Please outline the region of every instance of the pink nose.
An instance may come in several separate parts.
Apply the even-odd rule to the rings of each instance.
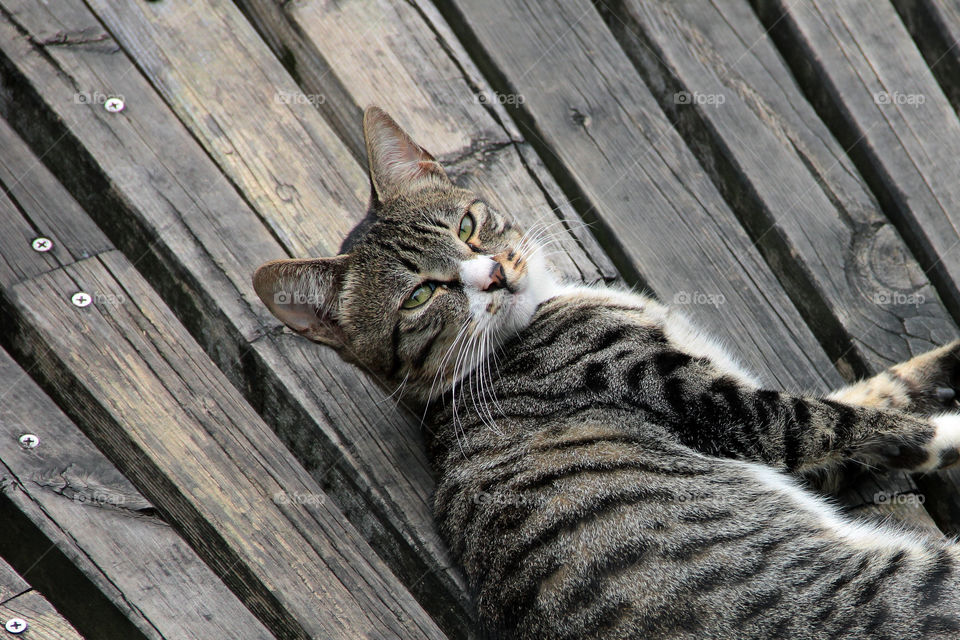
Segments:
[[[501,262],[495,261],[489,277],[489,282],[485,288],[484,286],[484,291],[492,291],[506,287],[506,275]]]

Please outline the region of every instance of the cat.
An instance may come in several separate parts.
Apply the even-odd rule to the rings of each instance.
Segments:
[[[547,262],[543,227],[526,232],[480,197],[451,183],[440,164],[380,109],[370,107],[363,121],[371,184],[370,212],[336,257],[271,261],[254,273],[254,289],[273,314],[293,330],[373,373],[380,385],[424,412],[425,440],[438,479],[434,510],[438,528],[466,574],[485,631],[504,638],[960,638],[960,548],[952,541],[924,533],[854,521],[797,479],[831,471],[851,460],[879,468],[926,472],[957,462],[960,431],[955,392],[960,366],[960,343],[954,342],[827,396],[812,397],[765,389],[728,354],[675,310],[646,295],[605,286],[563,283]]]

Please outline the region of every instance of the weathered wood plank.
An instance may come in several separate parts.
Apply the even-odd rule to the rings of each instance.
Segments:
[[[960,184],[957,180],[957,150],[960,146],[960,122],[892,6],[887,2],[856,0],[840,3],[824,2],[788,3],[775,0],[753,0],[753,4],[812,104],[840,141],[933,282],[955,318],[960,316],[960,260],[955,259],[960,240]]]
[[[28,583],[10,566],[0,557],[0,629],[15,618],[26,623],[26,627],[8,634],[7,630],[2,633],[11,637],[19,637],[28,640],[83,640],[83,638],[69,622],[40,594],[32,589]]]
[[[95,599],[98,607],[96,630],[113,629],[118,635],[157,638],[190,638],[206,636],[265,638],[273,637],[163,520],[149,515],[154,509],[83,435],[5,352],[0,353],[0,479],[3,488],[5,530],[9,533],[18,519],[17,530],[35,532],[18,536],[19,542],[0,535],[1,553],[12,560],[14,552],[31,564],[43,553],[43,561],[57,566],[44,573],[43,591],[83,629],[88,629]],[[3,256],[17,255],[17,263],[0,265],[0,281],[8,285],[110,249],[110,242],[4,121],[0,120],[0,193],[0,219],[4,222]],[[42,253],[33,252],[31,241],[40,234],[49,236],[54,248]],[[24,449],[17,442],[22,433],[38,434],[43,447]],[[122,297],[103,299],[108,304],[122,304]],[[51,555],[50,547],[56,545],[58,554]]]
[[[301,91],[230,0],[204,0],[186,5],[171,3],[119,3],[97,0],[88,3],[95,15],[123,47],[182,120],[295,255],[334,255],[349,230],[364,216],[369,187],[363,165],[355,161],[322,116],[308,103],[297,101]],[[558,241],[570,247],[559,261],[567,272],[577,273],[570,255],[589,265],[580,248],[568,234],[559,234]],[[508,142],[490,121],[494,144]],[[446,130],[434,140],[439,144],[456,124],[448,118]],[[458,135],[458,149],[470,148],[465,132]],[[271,147],[264,150],[264,141],[270,141]]]
[[[957,336],[957,328],[927,278],[836,141],[808,103],[750,8],[739,0],[706,3],[624,0],[611,6],[608,23],[670,117],[739,216],[810,325],[839,364],[862,376],[946,343]]]
[[[606,21],[668,115],[740,218],[807,322],[838,366],[849,375],[866,375],[946,343],[957,335],[957,328],[937,294],[841,148],[805,98],[751,9],[743,2],[683,3],[623,0],[604,9]],[[899,475],[893,485],[858,492],[861,499],[885,498],[916,489],[907,476]],[[882,504],[885,511],[924,512],[917,502],[888,500]]]
[[[566,191],[597,218],[603,241],[618,263],[639,275],[667,301],[689,302],[689,314],[726,342],[768,381],[794,388],[822,389],[841,380],[832,365],[729,208],[663,114],[590,2],[530,3],[514,0],[493,11],[475,3],[455,1],[438,5],[499,92],[525,98],[516,112],[529,138]]]
[[[224,176],[87,9],[75,2],[47,4],[3,1],[0,22],[0,110],[116,244],[132,260],[236,386],[240,388],[382,557],[451,634],[470,634],[470,605],[460,578],[433,529],[429,500],[432,480],[415,421],[383,400],[385,396],[363,373],[344,365],[333,352],[307,345],[284,334],[251,289],[250,272],[257,265],[290,252]],[[74,98],[80,91],[90,95],[123,95],[128,107],[117,115],[91,101],[79,105]]]
[[[441,17],[431,6],[429,20],[422,7],[385,1],[333,4],[317,1],[285,3],[274,0],[236,0],[257,29],[298,80],[303,93],[325,115],[362,164],[366,161],[359,116],[364,106],[376,103],[396,118],[412,136],[440,160],[454,181],[479,191],[495,205],[530,224],[535,220],[550,227],[560,241],[554,249],[569,252],[565,228],[582,244],[594,268],[576,253],[578,274],[566,268],[567,273],[588,280],[615,278],[614,267],[572,208],[562,197],[550,174],[535,159],[493,91]]]
[[[270,430],[244,401],[121,253],[111,250],[3,289],[3,339],[13,354],[45,385],[53,397],[176,528],[254,614],[280,637],[444,637],[433,623]],[[79,309],[69,303],[70,295],[80,288],[99,300],[123,299],[121,304],[98,302]]]
[[[41,565],[35,573],[44,576],[36,585],[89,636],[93,630],[110,637],[182,638],[217,637],[268,639],[273,637],[173,530],[155,514],[155,509],[33,382],[5,351],[0,350],[0,387],[4,390],[0,403],[0,482],[4,535],[0,537],[0,554],[22,565]],[[37,435],[39,443],[33,450],[19,446],[19,437],[24,434]]]
[[[960,202],[960,183],[956,181],[957,151],[960,146],[960,122],[890,3],[885,2],[787,3],[763,0],[751,0],[810,102],[843,146],[879,200],[887,216],[894,222],[955,319],[958,315],[960,263],[955,254],[960,241],[958,206]],[[960,499],[956,490],[960,474],[954,471],[916,477],[916,483],[927,499],[924,505],[941,528],[950,535],[960,532]]]
[[[21,354],[41,370],[50,363],[43,358],[72,357],[75,368],[52,365],[58,375],[80,374],[93,376],[86,387],[74,377],[46,382],[63,393],[63,385],[83,388],[83,392],[67,392],[68,404],[104,431],[97,434],[111,442],[105,447],[137,469],[155,491],[169,489],[174,496],[161,495],[160,508],[188,519],[170,519],[196,536],[190,541],[207,551],[206,559],[226,573],[251,607],[283,634],[323,633],[351,637],[354,633],[442,636],[340,515],[264,425],[222,380],[210,361],[191,348],[192,341],[126,259],[109,250],[75,263],[85,237],[104,243],[101,235],[71,232],[93,227],[81,210],[4,124],[0,129],[5,164],[0,176],[28,174],[11,168],[30,168],[29,185],[3,185],[8,194],[30,185],[56,209],[46,213],[47,224],[64,232],[58,239],[71,273],[49,267],[53,252],[32,254],[24,260],[40,266],[0,270],[5,302],[54,329],[50,342],[39,337],[40,329],[7,307],[5,322],[18,324],[3,337],[16,342]],[[28,220],[45,216],[29,202],[22,208],[4,210],[5,223],[19,232],[0,237],[0,247],[28,245],[35,234]],[[128,451],[136,436],[123,430],[127,420],[150,432],[146,439],[155,449]],[[169,452],[210,438],[219,438],[223,450],[203,444],[200,457]],[[78,310],[69,301],[76,289],[87,290],[95,304]],[[44,309],[43,295],[17,294],[40,286],[49,296]],[[87,321],[95,310],[101,310],[99,332]],[[291,606],[304,620],[286,620],[282,615]],[[171,478],[163,475],[164,465],[173,465],[176,475]],[[253,466],[242,470],[234,461],[253,460]],[[223,548],[215,548],[222,534],[232,541]],[[149,455],[154,466],[144,471],[140,462]],[[302,564],[303,568],[290,573],[288,563]],[[210,493],[182,497],[177,491]],[[76,322],[84,323],[84,332],[75,331]],[[229,486],[232,500],[221,498]],[[324,606],[312,598],[328,598]],[[151,401],[138,403],[142,393]],[[316,616],[318,607],[328,615]]]
[[[960,110],[960,54],[957,50],[960,39],[960,3],[955,0],[890,0],[913,38],[915,44],[923,56],[934,76],[955,110]]]

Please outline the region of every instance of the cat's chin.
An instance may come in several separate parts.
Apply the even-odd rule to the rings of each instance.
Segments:
[[[503,340],[525,329],[530,323],[540,305],[553,298],[564,293],[566,289],[549,269],[544,261],[535,255],[529,261],[524,275],[517,283],[516,289],[513,293],[501,292],[502,296],[494,301],[495,306],[486,319],[493,331]]]

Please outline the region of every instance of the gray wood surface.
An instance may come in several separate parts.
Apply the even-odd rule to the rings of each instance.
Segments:
[[[438,159],[457,183],[477,190],[498,207],[530,226],[546,226],[556,243],[552,250],[573,258],[557,260],[566,275],[582,280],[615,279],[615,268],[511,121],[500,101],[434,7],[384,1],[339,4],[311,0],[294,3],[280,3],[273,0],[239,0],[240,5],[280,59],[289,56],[288,69],[292,69],[303,96],[309,96],[364,167],[366,160],[359,118],[364,106],[375,104],[383,108]],[[573,251],[567,230],[586,251]]]
[[[957,179],[960,163],[956,150],[960,146],[960,121],[890,2],[863,1],[786,3],[774,0],[754,0],[753,5],[768,28],[808,98],[845,148],[883,206],[885,213],[895,223],[955,318],[960,310],[960,183]]]
[[[913,37],[914,42],[943,91],[955,109],[960,109],[960,52],[957,47],[960,40],[960,3],[956,0],[890,0],[905,26]]]
[[[57,407],[5,352],[0,351],[0,384],[4,390],[0,403],[0,512],[4,525],[0,554],[30,569],[39,587],[89,638],[180,638],[220,637],[269,639],[274,637],[241,603],[169,525],[156,515],[156,510]],[[41,442],[35,449],[25,449],[17,442],[24,433],[36,434]]]
[[[31,587],[10,565],[0,558],[0,632],[9,637],[17,637],[26,640],[83,640],[83,638],[69,622],[40,594]],[[12,618],[18,618],[26,623],[26,630],[19,632],[15,635],[1,629]]]
[[[364,373],[343,364],[335,354],[284,332],[255,295],[249,282],[252,269],[265,261],[290,254],[291,249],[265,224],[86,8],[72,1],[46,5],[1,3],[16,12],[0,20],[0,73],[8,90],[0,100],[0,110],[149,281],[238,388],[271,425],[362,534],[444,626],[466,635],[473,625],[461,579],[434,532],[429,500],[432,480],[415,420],[394,407]],[[119,114],[107,113],[100,104],[74,102],[76,93],[125,96],[128,106]],[[308,223],[322,226],[325,208]],[[360,165],[348,154],[345,159],[362,175]]]
[[[21,555],[22,562],[52,561],[51,547],[57,546],[57,568],[72,562],[80,571],[45,572],[45,589],[82,629],[92,621],[83,610],[99,608],[97,628],[130,635],[132,625],[146,638],[187,638],[207,636],[266,638],[273,637],[166,523],[154,515],[155,509],[91,443],[5,352],[0,351],[0,480],[4,488],[7,525],[20,518],[19,530],[37,530],[42,539],[0,537],[0,547]],[[6,231],[1,254],[18,257],[15,265],[0,267],[5,286],[110,249],[109,243],[77,204],[4,121],[0,120],[0,192],[0,217]],[[33,252],[30,242],[39,234],[49,234],[54,249],[47,253]],[[25,450],[17,441],[24,432],[38,435],[43,446]],[[123,303],[120,297],[102,299],[109,304]],[[130,622],[111,620],[116,615],[127,616]]]
[[[705,3],[624,0],[606,8],[606,21],[670,118],[738,216],[818,338],[846,377],[867,375],[951,341],[957,336],[956,326],[925,275],[840,146],[803,95],[751,8],[739,0]],[[883,501],[885,511],[923,512],[915,501],[889,501],[891,495],[917,490],[911,479],[901,474],[882,491],[870,488],[845,496],[851,500]]]
[[[10,350],[96,444],[136,485],[251,611],[277,635],[291,638],[444,637],[318,486],[216,368],[120,252],[110,251],[43,274],[3,289],[4,338]],[[70,295],[80,288],[100,301],[122,296],[122,303],[98,302],[79,309],[69,302]]]
[[[845,149],[881,203],[885,214],[897,227],[954,318],[960,317],[960,252],[960,160],[955,150],[960,149],[960,121],[890,2],[867,1],[787,3],[770,0],[753,0],[753,5],[811,103]],[[947,534],[960,534],[960,496],[956,490],[960,472],[950,471],[940,474],[916,476],[917,485],[928,498],[924,506]]]
[[[128,475],[241,599],[270,628],[285,637],[378,635],[384,637],[444,637],[326,496],[203,353],[126,258],[113,249],[75,260],[72,255],[83,254],[66,231],[60,238],[66,259],[51,269],[52,253],[25,256],[19,269],[4,268],[1,273],[4,342],[102,450]],[[0,253],[7,254],[6,247],[30,243],[36,232],[29,221],[31,209],[6,208],[4,218],[16,232],[0,237]],[[90,229],[82,210],[54,188],[51,200],[62,208],[50,214],[50,225]],[[80,308],[71,303],[71,296],[79,290],[88,293],[94,304]],[[16,165],[17,143],[7,132],[7,161]]]
[[[622,268],[642,279],[667,302],[688,303],[689,315],[729,346],[768,383],[795,389],[824,390],[842,379],[721,196],[660,109],[590,2],[534,3],[512,0],[491,11],[485,5],[454,1],[440,5],[452,27],[500,93],[524,97],[516,112],[528,137],[565,190],[596,219],[601,242]]]

